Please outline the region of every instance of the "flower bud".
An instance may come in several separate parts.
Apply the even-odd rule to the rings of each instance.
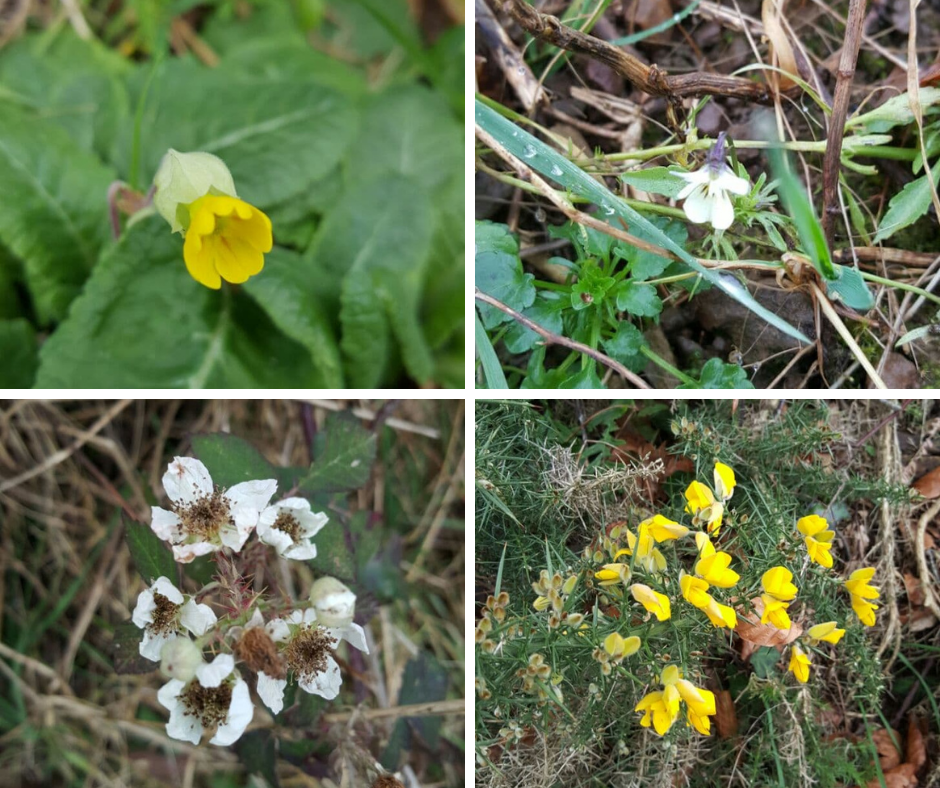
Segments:
[[[213,154],[202,152],[182,153],[170,149],[163,158],[154,179],[156,190],[153,203],[156,209],[170,225],[173,232],[185,233],[190,221],[189,205],[207,194],[237,197],[232,175],[222,160]]]
[[[186,637],[178,637],[165,643],[161,651],[161,664],[160,669],[164,676],[186,682],[193,678],[197,669],[203,662],[202,651],[193,641]]]
[[[309,598],[316,610],[318,621],[328,627],[345,627],[352,623],[355,610],[356,595],[341,582],[332,577],[323,577],[314,582],[310,591]]]

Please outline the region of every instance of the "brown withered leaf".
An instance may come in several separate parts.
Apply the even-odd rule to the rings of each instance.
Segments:
[[[738,722],[733,702],[730,691],[726,690],[721,690],[715,694],[716,704],[716,711],[715,720],[719,737],[725,739],[731,738],[737,735],[738,729]]]
[[[925,739],[918,720],[913,717],[910,717],[905,750],[905,761],[914,767],[914,772],[919,771],[921,767],[925,764],[927,759]]]
[[[759,596],[751,600],[755,609],[749,614],[745,614],[742,607],[737,607],[737,623],[735,627],[735,633],[742,639],[741,657],[746,660],[760,647],[764,646],[777,647],[782,647],[796,640],[803,632],[802,626],[793,621],[789,630],[780,630],[770,624],[760,624],[760,617],[763,613],[764,605]]]
[[[925,474],[915,481],[912,486],[925,498],[932,499],[940,497],[940,465]]]
[[[918,781],[912,764],[906,763],[897,766],[889,770],[884,771],[884,783],[887,788],[917,788]],[[876,779],[866,784],[866,788],[880,788],[881,784],[880,780]]]
[[[900,742],[900,734],[896,731],[882,728],[873,731],[872,736],[879,758],[881,768],[884,773],[893,769],[901,763],[901,754],[896,742]]]

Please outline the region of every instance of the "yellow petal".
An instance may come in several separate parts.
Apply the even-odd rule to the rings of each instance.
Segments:
[[[680,574],[680,586],[683,597],[696,608],[703,609],[708,606],[711,598],[708,592],[709,584],[703,579],[682,573]]]
[[[761,623],[765,624],[769,623],[776,628],[783,630],[790,629],[791,623],[787,612],[788,604],[766,594],[762,594],[761,598],[764,604],[764,611],[761,617]]]
[[[204,248],[201,235],[191,232],[185,238],[183,252],[185,265],[191,276],[199,283],[212,289],[221,289],[221,278],[214,264],[215,256],[213,250]]]
[[[712,624],[717,627],[722,628],[726,627],[731,629],[735,628],[737,621],[736,616],[736,612],[733,608],[719,603],[711,597],[711,599],[708,606],[704,609]]]
[[[807,633],[811,639],[821,641],[837,644],[845,633],[845,629],[838,629],[836,621],[830,621],[810,627]]]
[[[653,517],[641,523],[640,526],[641,532],[646,527],[650,536],[657,542],[661,542],[667,540],[674,540],[683,537],[689,533],[689,528],[676,522],[672,521],[665,517],[657,514]]]
[[[826,568],[831,568],[833,564],[833,560],[830,552],[831,548],[831,544],[819,541],[808,535],[804,540],[806,545],[808,554],[811,560]]]
[[[635,600],[639,602],[650,612],[654,614],[659,621],[663,621],[671,617],[670,600],[664,595],[655,591],[647,586],[642,584],[634,584],[630,586],[631,592]]]
[[[874,611],[878,609],[878,606],[868,602],[864,598],[855,595],[851,595],[851,601],[853,609],[862,624],[869,627],[874,626],[876,620]]]
[[[706,532],[696,532],[695,536],[697,548],[699,552],[700,558],[705,558],[715,553],[715,549]]]
[[[797,587],[791,582],[793,575],[789,570],[782,566],[777,566],[765,572],[762,577],[761,584],[766,594],[770,595],[781,601],[789,601],[795,598],[798,591]]]
[[[732,557],[728,554],[723,552],[717,552],[698,560],[694,571],[712,585],[722,588],[729,588],[735,585],[740,578],[738,574],[728,568]]]
[[[706,486],[694,479],[689,485],[685,492],[685,497],[688,503],[686,510],[689,513],[694,514],[714,503],[715,499],[711,490]]]
[[[735,475],[733,469],[723,463],[717,462],[714,471],[714,475],[715,489],[718,497],[726,501],[731,498],[734,489],[736,485]]]
[[[665,686],[673,685],[681,679],[681,673],[677,665],[668,665],[663,671],[660,677],[661,683]]]
[[[631,636],[624,639],[620,654],[624,657],[627,657],[632,655],[638,651],[641,645],[641,639],[637,636]]]
[[[616,632],[611,632],[605,639],[603,645],[605,651],[612,657],[619,657],[622,651],[624,643],[624,639]]]
[[[811,663],[809,658],[795,642],[791,647],[791,657],[788,668],[799,682],[806,683],[809,677],[809,667]]]
[[[797,529],[805,536],[812,536],[828,528],[828,524],[826,520],[818,515],[813,514],[800,518],[797,522]]]

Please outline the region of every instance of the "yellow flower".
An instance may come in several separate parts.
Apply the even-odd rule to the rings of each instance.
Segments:
[[[728,568],[732,557],[726,552],[715,552],[712,547],[712,553],[699,559],[695,566],[695,573],[712,585],[721,588],[729,588],[735,585],[740,578],[739,574]]]
[[[766,594],[780,601],[789,601],[795,598],[798,591],[797,587],[791,582],[793,577],[792,573],[783,566],[777,566],[765,572],[762,577],[761,582],[763,588]]]
[[[651,692],[640,701],[634,710],[645,712],[640,724],[644,727],[649,727],[651,723],[658,734],[663,735],[674,723],[680,710],[680,700],[687,704],[687,720],[701,733],[708,736],[710,729],[710,721],[708,717],[716,713],[714,694],[707,690],[695,687],[690,681],[683,679],[677,666],[671,665],[665,668],[660,678],[664,688],[662,691]]]
[[[669,729],[675,720],[674,716],[670,715],[663,701],[663,692],[655,691],[646,695],[635,707],[635,711],[643,711],[644,715],[640,721],[641,726],[648,727],[652,724],[657,734],[664,735]]]
[[[622,563],[611,563],[603,565],[601,569],[595,572],[595,577],[599,582],[602,587],[609,587],[617,584],[621,582],[625,584],[630,578],[631,574],[629,565]]]
[[[704,558],[715,554],[716,550],[706,532],[695,532],[695,539],[700,558]]]
[[[725,501],[729,500],[732,496],[736,481],[734,471],[728,466],[720,462],[716,462],[714,473],[715,490],[718,497]]]
[[[684,598],[695,607],[701,609],[706,608],[712,599],[708,592],[709,584],[704,580],[700,578],[680,572],[680,587]]]
[[[639,602],[650,612],[654,614],[659,621],[663,621],[670,618],[671,612],[670,601],[665,595],[655,591],[646,585],[640,584],[634,584],[629,587],[635,600]]]
[[[809,676],[809,669],[811,661],[806,653],[795,643],[791,647],[791,656],[788,668],[800,683],[807,683]]]
[[[642,535],[645,529],[649,534],[657,543],[667,540],[674,540],[683,537],[689,533],[689,528],[671,520],[661,515],[657,515],[644,521],[639,524],[639,529],[642,540]]]
[[[737,623],[736,616],[736,611],[731,607],[718,603],[715,599],[710,597],[710,601],[704,611],[714,626],[721,628],[725,627],[734,629]]]
[[[606,652],[616,660],[618,660],[636,653],[641,644],[640,638],[636,636],[631,636],[627,638],[623,638],[619,633],[613,632],[605,638],[603,646]]]
[[[850,576],[845,585],[851,596],[852,607],[862,624],[866,626],[875,626],[875,612],[878,606],[866,600],[879,598],[879,592],[876,588],[868,584],[875,572],[874,567],[856,569]]]
[[[764,594],[760,596],[764,604],[764,611],[761,617],[761,623],[765,624],[769,623],[773,626],[782,630],[786,630],[790,628],[791,624],[788,614],[788,603],[779,600],[767,594]]]
[[[804,539],[810,559],[827,568],[831,568],[834,563],[830,553],[835,533],[827,529],[829,525],[825,519],[817,515],[808,515],[798,520],[797,525],[798,530],[804,535]]]
[[[272,231],[270,219],[258,209],[234,197],[206,194],[189,205],[190,223],[186,233],[183,252],[187,269],[196,281],[213,289],[220,289],[222,279],[234,283],[242,283],[262,270],[264,263],[264,254],[272,249]]]
[[[533,606],[536,610],[541,612],[547,609],[550,605],[550,601],[548,597],[542,596],[538,596],[534,602]]]
[[[830,621],[810,627],[807,634],[810,640],[814,642],[820,641],[837,644],[845,633],[845,629],[838,629],[836,621]]]
[[[632,531],[626,530],[628,547],[620,550],[614,555],[615,560],[622,555],[630,556],[635,554],[635,564],[645,571],[657,574],[662,572],[666,566],[665,556],[655,546],[655,541],[648,527],[641,524],[638,538]]]

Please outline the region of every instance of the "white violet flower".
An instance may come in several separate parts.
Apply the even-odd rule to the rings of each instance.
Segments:
[[[156,662],[161,661],[161,652],[164,644],[179,637],[185,629],[200,638],[217,620],[216,616],[208,605],[195,603],[192,597],[186,597],[165,577],[160,576],[151,587],[140,593],[132,618],[133,623],[144,630],[139,649],[141,656]]]
[[[197,668],[195,677],[187,682],[177,679],[172,679],[158,691],[158,701],[171,712],[167,726],[167,734],[172,738],[199,745],[205,728],[217,727],[210,743],[223,746],[229,745],[238,740],[252,719],[254,710],[247,685],[234,669],[234,658],[229,654],[218,654],[212,663],[204,664]]]
[[[274,619],[267,624],[266,630],[274,641],[282,644],[281,653],[289,669],[303,691],[331,700],[338,695],[342,680],[339,667],[333,657],[334,650],[340,640],[344,640],[365,653],[369,653],[363,629],[358,624],[352,623],[345,627],[323,627],[318,625],[316,611],[312,608],[294,611],[285,619]],[[283,687],[279,691],[283,696]]]
[[[151,528],[160,539],[171,543],[175,559],[182,563],[189,563],[196,557],[227,547],[236,552],[240,551],[258,522],[260,515],[276,491],[277,481],[273,479],[240,483],[224,491],[214,486],[206,466],[196,459],[176,457],[163,477],[163,485],[173,504],[172,511],[153,506]]]
[[[722,132],[708,156],[705,165],[697,171],[688,173],[675,173],[687,183],[678,194],[676,198],[685,200],[683,208],[688,219],[694,223],[711,223],[715,230],[725,230],[734,222],[734,209],[729,194],[744,195],[750,191],[750,185],[748,179],[737,176],[725,161],[724,150],[725,132]]]
[[[261,540],[267,544],[274,546],[279,554],[287,558],[299,560],[308,560],[317,556],[317,548],[310,541],[324,526],[328,521],[328,516],[324,513],[313,513],[309,501],[296,497],[291,497],[267,507],[261,514],[258,522],[257,533]]]

